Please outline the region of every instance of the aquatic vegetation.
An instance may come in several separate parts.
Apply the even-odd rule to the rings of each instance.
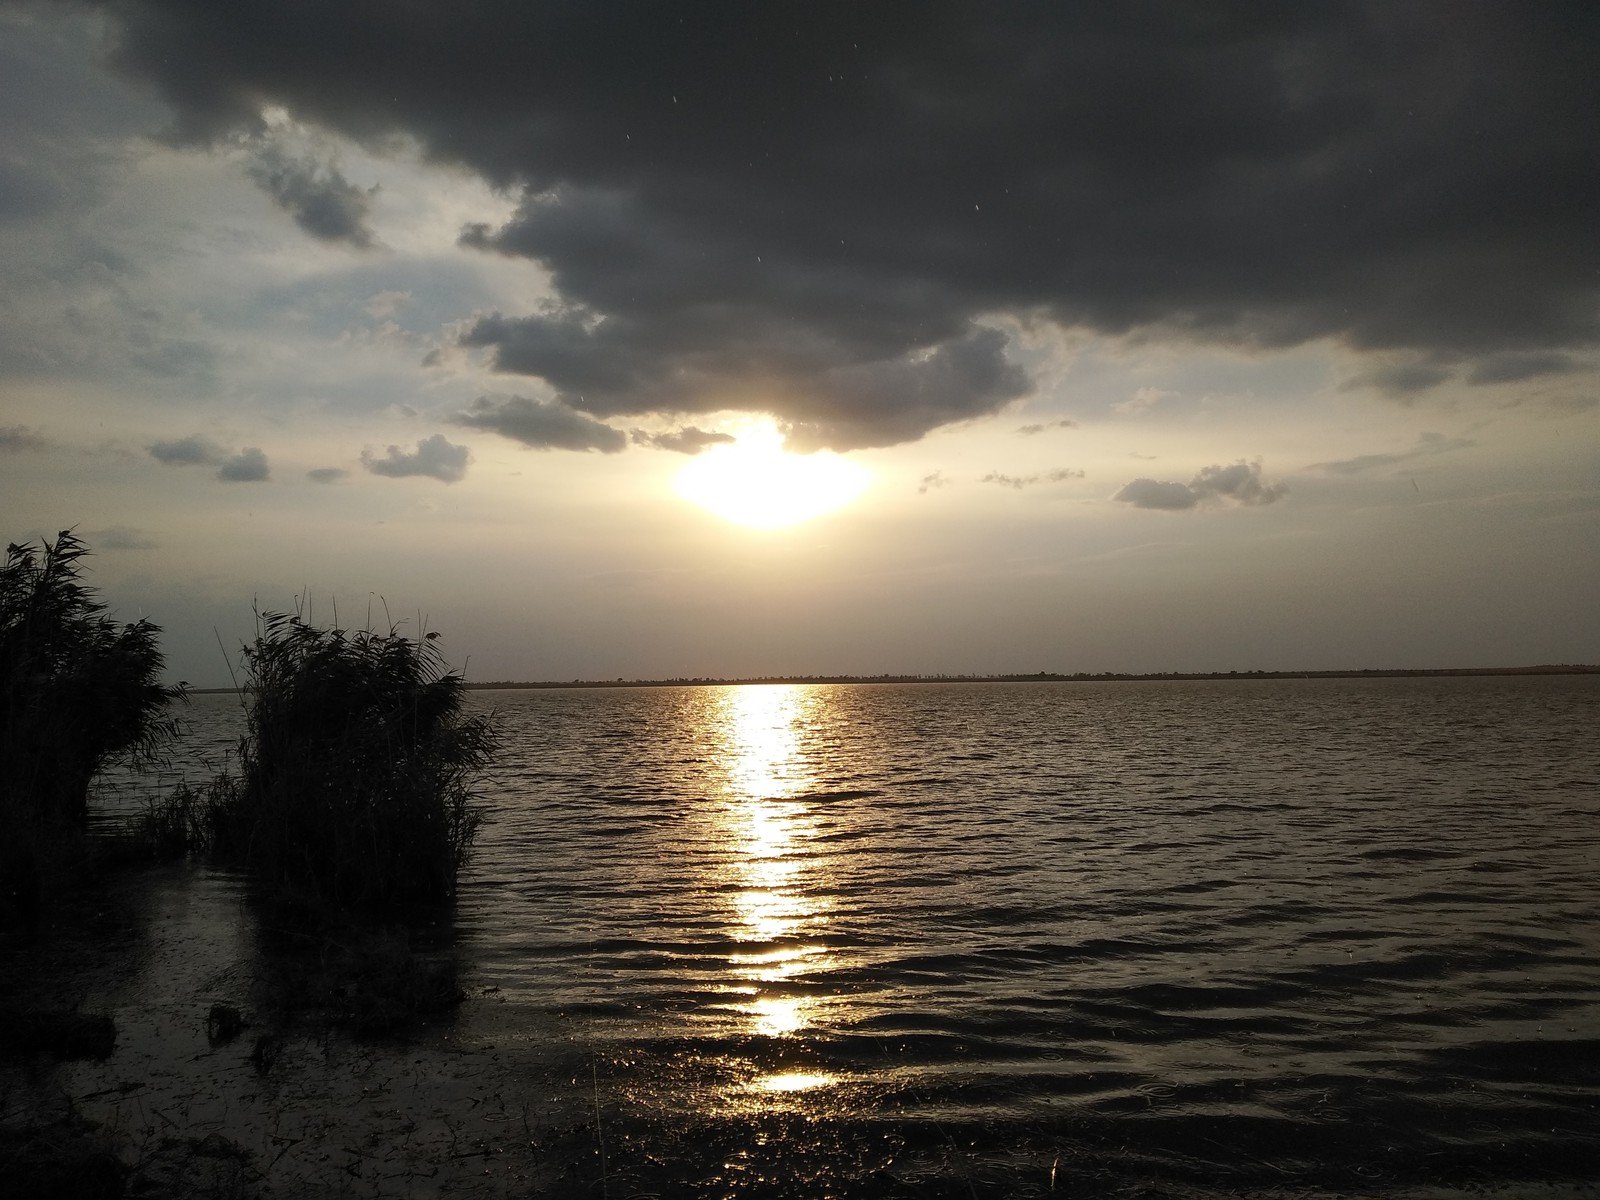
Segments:
[[[91,778],[121,756],[153,757],[176,729],[168,704],[184,695],[184,686],[163,686],[159,627],[146,620],[118,625],[79,576],[88,548],[70,530],[59,532],[55,541],[9,546],[0,573],[0,764],[0,920],[33,911],[59,871],[56,859],[86,815]]]
[[[487,718],[463,716],[464,680],[445,666],[432,632],[413,639],[399,633],[317,627],[293,614],[268,613],[260,616],[258,637],[245,649],[247,732],[240,746],[238,776],[220,776],[200,799],[211,850],[244,863],[273,897],[308,910],[383,909],[450,898],[482,816],[472,801],[472,782],[495,748],[494,734]]]

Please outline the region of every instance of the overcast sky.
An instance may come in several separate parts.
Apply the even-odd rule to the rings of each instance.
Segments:
[[[95,551],[92,579],[121,617],[161,623],[174,675],[215,686],[252,617],[308,596],[318,620],[426,623],[475,680],[822,673],[1199,670],[1498,665],[1600,659],[1600,9],[1589,3],[1034,4],[208,0],[0,3],[0,535],[17,542],[73,526]],[[845,457],[871,474],[855,502],[787,529],[751,530],[692,505],[673,489],[679,470],[767,420],[802,454]]]

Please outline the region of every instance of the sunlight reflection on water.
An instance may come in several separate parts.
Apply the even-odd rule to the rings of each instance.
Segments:
[[[744,948],[728,957],[735,993],[749,998],[733,1007],[748,1018],[755,1032],[766,1037],[794,1036],[816,1025],[821,1015],[815,999],[786,993],[783,984],[838,964],[823,946],[808,942],[827,922],[828,904],[818,895],[824,869],[810,844],[816,830],[804,804],[793,799],[815,788],[817,782],[807,759],[800,752],[798,729],[822,700],[813,690],[789,685],[724,689],[716,696],[714,735],[721,743],[727,840],[738,849],[728,867],[735,885],[733,938]],[[827,1082],[825,1075],[788,1073],[768,1076],[757,1086],[764,1091],[809,1090]]]

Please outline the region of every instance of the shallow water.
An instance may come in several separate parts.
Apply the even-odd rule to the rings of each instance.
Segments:
[[[1462,1187],[1588,1189],[1600,1162],[1600,678],[1546,677],[1055,684],[770,686],[475,693],[472,704],[497,710],[507,744],[485,792],[491,812],[459,901],[454,944],[474,994],[451,1027],[394,1059],[428,1074],[427,1054],[481,1055],[473,1088],[497,1098],[500,1178],[484,1195],[542,1178],[546,1195],[1110,1195],[1141,1187],[1302,1194],[1292,1189],[1444,1195]],[[203,696],[194,707],[197,741],[213,754],[233,736],[237,699]],[[430,1194],[415,1171],[377,1194]],[[231,883],[209,875],[187,894],[224,897]]]

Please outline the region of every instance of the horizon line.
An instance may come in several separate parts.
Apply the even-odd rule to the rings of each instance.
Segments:
[[[1600,674],[1600,664],[1543,664],[1511,667],[1377,668],[1301,670],[1255,670],[1138,672],[1053,672],[974,674],[960,673],[905,674],[895,673],[818,675],[772,674],[743,677],[685,677],[650,679],[589,679],[525,681],[464,681],[467,690],[520,690],[649,687],[685,687],[802,684],[888,684],[1183,681],[1336,678],[1407,678],[1573,675]],[[230,694],[249,690],[242,687],[188,688],[189,694]]]

